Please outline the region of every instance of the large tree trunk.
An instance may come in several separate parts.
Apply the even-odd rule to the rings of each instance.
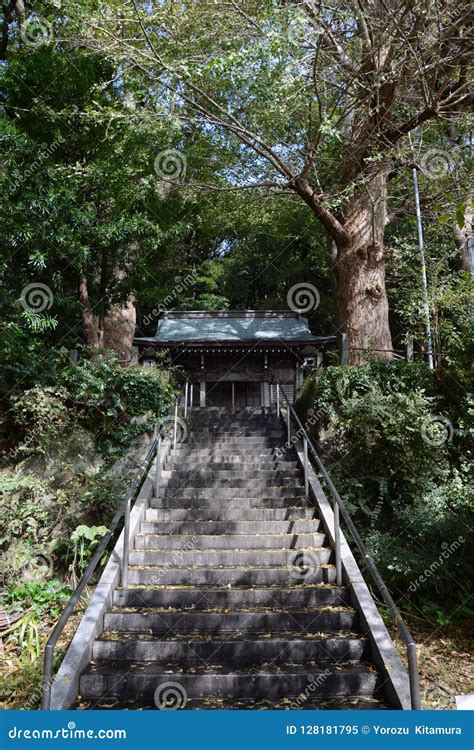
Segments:
[[[348,235],[347,241],[333,243],[333,268],[338,319],[338,326],[341,332],[349,334],[350,362],[356,364],[365,361],[371,356],[380,359],[392,359],[392,342],[389,324],[389,309],[385,281],[384,235],[387,218],[386,173],[382,172],[371,179],[363,191],[353,198],[344,210],[342,224]]]
[[[388,221],[387,208],[387,173],[383,170],[367,179],[361,191],[344,207],[340,221],[334,220],[314,199],[313,192],[306,181],[298,181],[294,188],[310,207],[327,230],[332,240],[332,267],[339,331],[349,334],[350,364],[358,364],[370,358],[392,359],[392,342],[389,324],[389,311],[385,280],[384,230]]]
[[[79,281],[79,299],[81,306],[84,334],[87,345],[92,348],[99,348],[98,327],[96,317],[95,318],[89,296],[87,280],[84,274],[80,274]]]
[[[333,270],[335,279],[336,299],[340,332],[349,334],[350,362],[354,365],[374,356],[378,359],[392,359],[392,341],[388,317],[388,302],[385,284],[384,232],[387,221],[387,177],[384,171],[371,178],[363,192],[356,196],[345,209],[343,224],[348,236],[348,240],[334,244],[333,259]]]
[[[466,201],[466,207],[464,213],[464,223],[461,228],[456,221],[454,227],[456,242],[460,255],[460,267],[464,270],[474,273],[473,259],[472,254],[474,218],[473,205],[474,195],[469,195]]]
[[[136,322],[136,309],[132,299],[121,305],[111,305],[108,309],[101,305],[99,315],[95,314],[90,301],[86,276],[82,274],[79,281],[79,297],[81,304],[84,332],[87,345],[94,349],[103,350],[111,349],[117,352],[124,364],[129,364],[131,357],[131,352]]]
[[[103,349],[112,349],[118,352],[124,364],[129,364],[131,357],[131,353],[136,323],[136,310],[133,300],[129,299],[124,305],[114,305],[110,307],[106,314],[104,319],[103,340]]]

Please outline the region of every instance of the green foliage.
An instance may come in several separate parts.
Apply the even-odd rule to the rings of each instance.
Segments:
[[[9,585],[3,595],[2,600],[3,605],[16,610],[29,610],[41,617],[46,613],[55,618],[61,613],[71,594],[71,589],[55,578],[48,581],[41,581],[26,583],[20,582]]]
[[[60,539],[53,545],[53,551],[56,557],[68,565],[68,576],[74,589],[81,576],[85,570],[97,546],[102,538],[108,531],[107,526],[96,526],[78,525],[68,539]],[[101,564],[105,562],[108,554],[104,554]]]
[[[472,575],[469,559],[474,518],[468,473],[470,458],[458,426],[459,403],[450,403],[443,378],[431,372],[423,365],[408,365],[404,363],[375,363],[362,367],[331,367],[318,372],[314,379],[306,382],[300,405],[300,414],[304,414],[310,403],[318,417],[317,431],[322,455],[333,479],[349,509],[362,529],[369,548],[390,586],[413,603],[438,601],[449,586],[452,604],[463,600],[463,591]],[[441,414],[450,421],[439,432],[429,433],[429,424]],[[443,553],[452,546],[453,550],[447,557]],[[429,572],[432,565],[436,574]]]
[[[13,398],[13,406],[12,411],[16,422],[23,430],[26,438],[19,450],[23,453],[34,451],[44,451],[45,448],[71,428],[71,415],[66,403],[67,393],[64,388],[58,388],[36,386]]]
[[[131,367],[127,368],[120,367],[112,360],[96,359],[65,369],[60,381],[68,394],[68,402],[74,410],[77,421],[95,435],[98,448],[108,457],[119,455],[130,443],[133,438],[149,429],[153,428],[157,418],[165,415],[168,410],[173,391],[164,374],[152,368]]]
[[[123,485],[116,479],[98,473],[90,475],[79,473],[66,473],[66,479],[54,476],[41,480],[34,473],[21,475],[4,472],[0,474],[0,574],[4,583],[13,584],[21,579],[28,579],[35,583],[40,579],[50,577],[55,569],[65,570],[76,554],[74,566],[77,570],[88,555],[88,544],[85,536],[81,547],[81,539],[71,539],[79,519],[91,524],[97,531],[96,522],[108,523],[116,508]]]
[[[54,509],[51,502],[52,494],[46,482],[33,475],[27,475],[20,477],[5,472],[0,474],[0,542],[1,558],[0,573],[3,579],[18,578],[25,568],[34,567],[37,560],[41,561],[49,543],[48,535],[60,508],[58,504]]]
[[[13,629],[8,636],[8,641],[16,646],[21,655],[21,661],[27,661],[34,663],[39,657],[41,652],[40,633],[40,621],[38,615],[33,612],[27,612],[21,620]]]

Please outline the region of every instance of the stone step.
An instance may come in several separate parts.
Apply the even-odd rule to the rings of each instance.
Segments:
[[[264,522],[269,521],[283,521],[290,522],[316,520],[316,511],[314,506],[290,505],[281,508],[269,507],[247,507],[215,506],[202,508],[192,507],[171,508],[149,507],[145,513],[145,522],[173,522],[184,521],[188,522],[195,521],[201,522],[216,521]],[[156,498],[152,498],[150,502],[163,502]]]
[[[203,586],[197,587],[164,586],[119,588],[114,591],[114,607],[157,607],[190,608],[206,606],[221,608],[243,607],[291,607],[342,606],[350,604],[350,588],[326,584],[281,587],[271,586],[263,588],[253,587],[228,588],[224,586],[218,587]]]
[[[222,433],[218,433],[215,435],[203,433],[196,434],[194,437],[190,435],[185,443],[180,443],[180,445],[194,446],[198,447],[202,446],[211,448],[222,444],[230,446],[234,445],[251,448],[260,446],[267,447],[272,447],[280,444],[285,441],[285,434],[273,432],[271,435],[259,434],[245,436],[245,435],[226,435]]]
[[[198,406],[197,405],[188,409],[189,419],[212,419],[213,422],[221,418],[231,419],[242,418],[240,419],[265,418],[273,418],[277,419],[276,410],[276,406],[234,406],[234,408],[225,406]]]
[[[300,559],[303,554],[311,568],[332,562],[333,556],[332,550],[327,547],[310,547],[305,549],[301,548],[297,550],[287,549],[271,549],[259,548],[238,550],[240,549],[189,549],[185,550],[155,549],[130,550],[129,557],[130,565],[136,567],[142,566],[147,567],[202,566],[211,567],[222,566],[226,567],[235,566],[256,566],[263,565],[268,566],[291,565],[296,558]]]
[[[236,428],[232,430],[228,429],[211,429],[201,428],[198,430],[188,430],[188,442],[200,444],[207,442],[211,443],[216,442],[240,442],[247,443],[248,441],[257,443],[264,440],[273,439],[284,442],[286,438],[286,434],[280,429],[273,429],[269,428],[261,429]]]
[[[277,478],[261,478],[256,471],[257,476],[251,477],[243,477],[236,474],[225,477],[219,477],[205,474],[201,475],[197,471],[186,479],[175,474],[170,479],[166,485],[166,489],[169,493],[172,490],[181,491],[208,488],[212,490],[231,489],[255,489],[276,491],[280,489],[292,489],[297,488],[301,490],[302,486],[302,480],[300,475],[293,477],[285,477],[281,475]]]
[[[276,460],[280,457],[275,447],[262,447],[248,448],[237,446],[204,447],[194,446],[191,447],[187,444],[177,443],[176,447],[171,449],[168,460],[168,464],[176,465],[182,462],[203,463],[204,461],[213,462],[225,462],[234,461],[238,463],[244,463],[248,461],[265,462]],[[292,454],[287,451],[285,457],[286,461]]]
[[[336,577],[334,565],[314,566],[302,572],[298,566],[280,566],[276,567],[262,566],[223,567],[202,566],[188,567],[175,565],[174,567],[146,566],[129,567],[129,585],[161,586],[168,585],[200,586],[204,585],[217,586],[295,586],[322,583],[335,583]]]
[[[275,611],[268,609],[216,610],[218,609],[200,610],[141,609],[131,610],[119,608],[106,612],[104,616],[104,630],[150,633],[156,634],[173,632],[186,633],[197,631],[208,634],[263,632],[287,632],[356,631],[358,626],[358,616],[351,608],[327,608],[283,609]]]
[[[284,469],[274,466],[270,469],[247,468],[245,464],[241,469],[233,463],[229,469],[212,469],[209,464],[197,464],[195,468],[191,469],[187,466],[176,469],[170,473],[170,478],[173,485],[182,483],[192,479],[198,479],[201,481],[209,481],[212,486],[215,481],[255,480],[256,479],[267,484],[275,483],[278,485],[282,480],[295,479],[301,480],[302,474],[301,469]]]
[[[278,549],[290,549],[315,547],[320,548],[324,546],[327,536],[323,533],[316,532],[301,534],[294,533],[282,534],[222,534],[218,535],[212,534],[203,535],[176,534],[170,535],[142,533],[136,535],[134,539],[134,550],[174,550],[178,551],[187,550],[215,550],[219,549],[228,550],[257,549],[263,550]]]
[[[261,448],[274,448],[282,445],[285,441],[285,436],[274,436],[270,437],[262,436],[236,436],[232,437],[212,436],[199,435],[196,439],[190,439],[185,442],[181,442],[177,443],[175,450],[187,448],[189,450],[198,449],[202,450],[206,449],[227,448],[231,450],[233,447],[245,450],[257,450]]]
[[[296,503],[300,503],[302,508],[307,507],[308,501],[303,497],[292,496],[290,497],[237,497],[238,490],[234,490],[233,497],[226,497],[222,498],[221,493],[216,492],[214,497],[209,496],[205,497],[201,495],[193,497],[184,497],[182,493],[177,493],[173,496],[165,498],[152,498],[150,502],[150,506],[157,509],[200,508],[204,511],[215,506],[216,502],[220,503],[220,507],[221,511],[234,508],[239,506],[244,511],[247,509],[263,509],[267,508],[280,509],[285,509],[289,507],[294,507]]]
[[[258,487],[242,487],[238,488],[224,487],[214,489],[209,487],[197,487],[187,486],[182,490],[173,487],[160,489],[160,493],[159,497],[164,498],[174,499],[178,498],[183,499],[187,498],[196,500],[197,499],[216,501],[221,502],[225,500],[229,500],[233,503],[239,504],[243,499],[255,499],[260,500]],[[262,487],[262,497],[268,500],[285,498],[286,499],[294,498],[298,497],[302,499],[303,494],[299,486],[280,487],[268,486]]]
[[[318,532],[321,523],[318,519],[279,521],[272,521],[262,519],[253,521],[222,520],[212,521],[166,521],[142,522],[140,529],[141,534],[177,535],[184,534],[193,536],[205,534],[210,535],[239,534],[246,535],[261,534],[263,530],[269,534],[301,534]],[[261,525],[264,520],[264,526]]]
[[[209,421],[202,421],[188,420],[187,423],[191,432],[196,434],[217,435],[222,434],[229,435],[242,433],[252,435],[264,435],[270,432],[278,433],[278,435],[285,433],[281,423],[274,420],[268,419],[264,421],[252,420],[247,420],[220,420],[217,424]]]
[[[175,523],[181,521],[189,522],[193,521],[204,522],[210,521],[263,522],[279,522],[284,521],[288,522],[311,521],[315,520],[317,510],[312,506],[289,506],[282,508],[253,508],[210,506],[206,508],[147,508],[145,516],[145,520],[152,523],[171,522]]]
[[[366,639],[353,635],[334,637],[302,637],[301,632],[288,632],[282,638],[280,633],[272,634],[264,633],[265,637],[246,635],[232,640],[225,635],[208,640],[208,636],[186,635],[185,641],[183,637],[158,638],[151,636],[137,638],[136,634],[118,631],[104,634],[94,644],[92,657],[95,662],[102,661],[154,662],[164,664],[171,662],[182,664],[215,664],[226,662],[234,664],[262,664],[269,662],[276,664],[315,662],[320,665],[327,665],[335,663],[359,662],[368,658],[370,650]]]
[[[299,697],[293,700],[285,697],[278,699],[253,699],[237,698],[233,699],[211,698],[198,700],[188,699],[184,710],[304,710],[390,710],[391,706],[374,696],[356,696],[319,698],[313,699],[311,694],[302,693]],[[158,710],[153,699],[141,700],[130,698],[105,697],[86,699],[82,697],[80,702],[75,705],[74,710],[141,710]]]
[[[235,471],[242,475],[252,472],[285,472],[301,471],[296,461],[279,461],[275,459],[265,462],[253,458],[243,462],[239,460],[237,456],[230,456],[228,461],[224,462],[206,462],[192,461],[188,460],[183,464],[180,460],[175,466],[173,462],[165,462],[165,469],[173,468],[173,470],[180,473],[183,472],[189,474],[198,470],[206,470],[209,472],[220,472]]]
[[[378,681],[377,673],[368,666],[346,666],[342,668],[330,667],[322,670],[311,662],[306,665],[267,665],[258,670],[251,668],[236,669],[233,664],[223,664],[214,672],[204,668],[189,667],[187,672],[182,666],[169,664],[166,670],[154,663],[112,662],[98,666],[91,665],[82,675],[80,681],[80,694],[85,698],[118,697],[153,700],[160,696],[160,686],[166,694],[170,682],[180,684],[182,692],[181,705],[188,699],[231,698],[259,699],[296,698],[308,690],[313,701],[318,698],[357,696],[372,696],[376,692]]]

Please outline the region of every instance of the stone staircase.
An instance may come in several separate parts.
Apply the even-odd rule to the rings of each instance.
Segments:
[[[292,451],[287,451],[280,460],[276,448],[284,446],[285,434],[274,413],[249,409],[231,411],[209,408],[193,410],[188,417],[189,439],[171,451],[164,466],[160,497],[152,498],[131,547],[128,588],[115,588],[112,605],[105,614],[103,630],[93,643],[91,664],[80,675],[78,708],[282,708],[391,708],[383,692],[384,675],[372,662],[368,633],[361,626],[360,613],[351,606],[351,586],[336,586],[333,553],[314,508],[305,497],[301,470]]]

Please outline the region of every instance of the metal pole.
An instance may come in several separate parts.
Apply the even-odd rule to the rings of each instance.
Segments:
[[[156,453],[155,468],[155,479],[154,494],[155,498],[159,498],[159,490],[161,474],[161,434],[158,434],[157,443]]]
[[[173,448],[177,447],[176,446],[177,436],[177,426],[178,406],[178,400],[177,398],[175,402],[174,415],[174,419],[173,440]]]
[[[340,529],[339,506],[335,497],[333,502],[334,524],[334,529],[335,551],[336,573],[336,585],[341,587],[342,583],[342,567],[341,560],[340,537]]]
[[[122,569],[121,584],[123,588],[127,588],[128,582],[129,549],[130,529],[130,520],[131,500],[130,496],[127,501],[125,513],[124,526],[123,554],[122,557]]]
[[[428,353],[428,364],[430,369],[434,368],[432,341],[428,287],[427,275],[424,248],[424,243],[422,222],[417,173],[416,167],[412,169],[413,175],[413,179],[415,198],[417,226],[419,250],[422,267],[422,273],[423,293],[425,313],[426,323],[426,329]]]
[[[280,415],[280,386],[278,383],[276,387],[277,388],[276,393],[276,399],[277,417],[281,416]]]
[[[187,415],[188,405],[188,385],[189,387],[188,381],[186,381],[185,386],[185,394],[184,413],[184,417],[186,420]]]
[[[413,710],[421,710],[421,701],[419,684],[417,655],[416,644],[412,642],[407,644],[408,665],[410,686],[411,702],[411,706]]]
[[[309,492],[308,466],[308,446],[306,436],[303,437],[304,459],[304,477],[305,497],[308,498]]]
[[[291,444],[291,414],[289,404],[288,402],[287,407],[287,420],[288,446],[292,445]]]
[[[44,710],[49,710],[51,702],[51,693],[52,681],[49,676],[52,674],[53,668],[54,646],[55,645],[47,643],[45,647],[44,657],[43,676],[42,690],[41,709]]]

